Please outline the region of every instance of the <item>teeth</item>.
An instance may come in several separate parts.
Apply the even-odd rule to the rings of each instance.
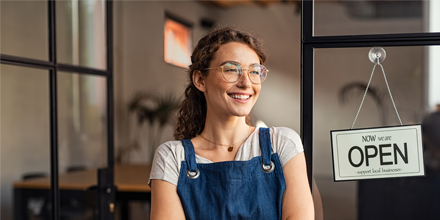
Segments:
[[[249,99],[250,96],[248,95],[231,95],[229,96],[235,99],[237,99],[244,100]]]

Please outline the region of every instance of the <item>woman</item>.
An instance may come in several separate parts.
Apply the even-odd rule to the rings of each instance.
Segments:
[[[257,129],[249,125],[248,120],[251,110],[258,98],[261,88],[261,83],[266,79],[267,69],[262,65],[266,59],[266,55],[262,48],[261,41],[247,33],[231,28],[225,28],[211,31],[198,42],[191,57],[192,64],[189,68],[189,83],[185,91],[185,99],[182,104],[174,137],[177,141],[166,142],[160,146],[156,152],[150,177],[152,193],[151,219],[302,219],[314,219],[313,203],[306,172],[306,168],[302,145],[298,134],[289,128],[275,127],[268,129]]]

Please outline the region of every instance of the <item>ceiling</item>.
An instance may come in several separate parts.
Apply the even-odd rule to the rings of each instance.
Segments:
[[[383,18],[399,18],[422,17],[422,0],[313,0],[317,3],[340,3],[345,7],[349,15],[354,18],[374,19]],[[238,6],[249,5],[257,5],[262,7],[266,7],[273,4],[291,4],[296,5],[296,13],[300,13],[301,0],[205,0],[200,2],[206,5],[209,5],[226,9]]]

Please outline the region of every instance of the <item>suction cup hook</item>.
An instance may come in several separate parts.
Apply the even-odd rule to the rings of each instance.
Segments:
[[[386,56],[386,51],[381,47],[373,47],[369,52],[368,56],[371,62],[375,63],[373,64],[378,64],[383,62],[385,60]]]

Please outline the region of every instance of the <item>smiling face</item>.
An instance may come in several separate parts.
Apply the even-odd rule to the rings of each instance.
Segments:
[[[243,68],[247,69],[251,64],[260,64],[260,60],[256,52],[247,45],[243,43],[235,42],[228,42],[230,43],[223,44],[216,52],[210,65],[210,69],[206,77],[201,77],[201,74],[194,74],[200,76],[199,80],[193,80],[197,88],[204,93],[207,104],[207,114],[223,117],[237,116],[241,117],[249,115],[251,110],[258,98],[261,88],[261,84],[255,84],[251,82],[248,74],[248,70],[243,70],[243,74],[237,82],[232,83],[227,81],[223,78],[222,71],[219,67],[227,62],[236,63],[240,64]]]

